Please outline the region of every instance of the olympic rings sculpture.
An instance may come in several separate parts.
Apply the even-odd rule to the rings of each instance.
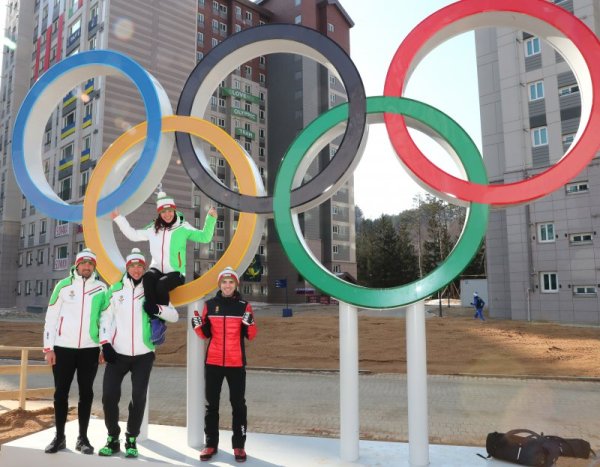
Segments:
[[[219,263],[203,276],[175,290],[172,295],[174,305],[189,303],[213,291],[219,267],[233,264],[240,274],[247,268],[255,252],[267,216],[272,216],[284,250],[298,271],[318,289],[347,303],[368,308],[390,308],[403,306],[425,298],[454,279],[471,260],[485,236],[490,205],[507,205],[527,202],[550,193],[581,171],[600,148],[590,129],[599,126],[600,62],[600,42],[584,23],[561,8],[544,0],[461,0],[433,14],[417,26],[400,45],[389,68],[382,97],[366,97],[358,71],[343,50],[329,38],[303,26],[274,24],[247,29],[224,40],[200,61],[190,75],[182,91],[177,108],[177,115],[173,115],[166,95],[156,80],[131,59],[112,51],[89,51],[64,59],[48,71],[33,86],[16,116],[13,140],[13,157],[16,179],[22,191],[42,212],[60,219],[83,222],[85,240],[98,255],[98,269],[109,283],[121,276],[125,262],[116,245],[111,221],[104,215],[120,205],[124,215],[134,210],[150,195],[166,171],[175,139],[184,167],[194,183],[213,200],[242,213],[235,236]],[[489,185],[482,157],[469,136],[450,117],[425,104],[401,97],[409,77],[423,56],[450,37],[480,26],[502,26],[526,30],[549,42],[570,64],[581,90],[582,106],[581,124],[571,148],[557,164],[533,178],[512,184]],[[345,283],[323,267],[314,257],[303,240],[296,215],[330,198],[352,173],[362,155],[369,123],[383,119],[393,146],[403,164],[422,186],[447,200],[469,206],[467,219],[459,240],[445,262],[425,277],[412,283],[386,289],[371,289]],[[289,52],[310,57],[339,77],[346,89],[348,102],[327,111],[302,130],[287,150],[277,175],[273,195],[267,197],[253,160],[228,134],[201,118],[215,88],[238,65],[260,55]],[[48,185],[41,168],[41,134],[37,132],[55,105],[51,99],[39,99],[44,92],[60,97],[90,76],[120,72],[131,79],[142,93],[148,121],[123,133],[99,160],[89,183],[83,206],[71,206],[60,200]],[[412,141],[406,126],[418,129],[440,142],[460,164],[467,181],[454,177],[429,162]],[[213,175],[201,147],[192,136],[209,141],[227,159],[238,181],[240,193],[230,190]],[[342,143],[328,166],[308,183],[300,184],[306,170],[320,150],[343,133]],[[119,186],[107,196],[104,186]],[[123,182],[123,175],[131,168],[131,175]]]

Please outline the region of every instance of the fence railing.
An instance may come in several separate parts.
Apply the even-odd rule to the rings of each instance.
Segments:
[[[0,351],[21,351],[21,357],[20,365],[0,365],[0,375],[19,375],[19,390],[0,390],[0,400],[9,400],[18,399],[20,409],[26,409],[26,398],[45,398],[52,397],[54,392],[54,388],[45,388],[27,389],[27,382],[28,374],[35,374],[50,373],[52,369],[51,365],[42,364],[30,365],[28,361],[29,357],[29,351],[42,351],[43,347],[30,347],[10,346],[0,345]]]

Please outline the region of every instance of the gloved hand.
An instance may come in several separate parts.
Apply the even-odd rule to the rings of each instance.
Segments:
[[[110,343],[106,343],[102,344],[102,351],[104,358],[105,361],[109,363],[113,363],[115,362],[117,358],[117,354],[116,352]]]
[[[253,324],[254,322],[254,318],[252,313],[248,311],[244,313],[242,319],[242,324],[249,326]]]
[[[202,319],[199,314],[198,311],[194,311],[194,317],[191,318],[191,324],[193,329],[195,329],[202,326]]]
[[[152,305],[145,301],[142,308],[144,312],[148,314],[151,320],[152,319],[156,318],[159,311],[158,305],[156,304],[152,304]]]

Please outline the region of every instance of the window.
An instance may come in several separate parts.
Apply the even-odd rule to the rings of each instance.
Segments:
[[[247,22],[251,22],[252,20],[252,12],[248,11],[246,11],[245,14],[245,19]]]
[[[32,287],[31,282],[30,280],[26,280],[25,283],[25,295],[30,295],[32,291]]]
[[[338,254],[339,250],[338,245],[333,245],[332,248],[333,254]]]
[[[81,19],[79,19],[69,27],[69,35],[71,35],[80,30],[81,24]]]
[[[55,254],[57,259],[66,259],[68,256],[68,249],[66,245],[64,245],[56,247]]]
[[[525,41],[525,56],[527,57],[535,55],[540,53],[541,51],[540,39],[537,37],[533,37],[528,39]]]
[[[532,129],[532,143],[533,147],[537,147],[549,145],[548,144],[547,127],[543,126],[545,127],[540,127]]]
[[[226,34],[227,32],[227,25],[224,23],[219,23],[219,28],[222,35]]]
[[[251,77],[252,73],[252,67],[245,65],[244,68],[244,70],[246,77]]]
[[[544,98],[544,86],[543,81],[536,81],[538,82],[530,83],[529,86],[529,101],[533,101]]]
[[[23,253],[19,253],[18,256],[18,265],[19,267],[23,266]]]
[[[44,256],[45,250],[41,249],[37,251],[37,264],[40,265],[44,263]]]
[[[235,6],[235,17],[239,19],[241,19],[242,15],[242,11],[240,6]]]
[[[329,78],[330,85],[332,86],[336,84],[336,77],[332,75],[330,75]]]
[[[569,194],[573,194],[577,193],[588,192],[589,190],[588,182],[587,181],[583,181],[581,182],[577,182],[571,183],[566,185],[566,193]]]
[[[334,265],[333,266],[333,272],[336,273],[341,273],[341,266],[338,264]]]
[[[88,117],[91,117],[93,110],[93,104],[92,102],[88,102],[88,103],[84,105],[84,119]]]
[[[97,36],[93,36],[88,42],[88,50],[95,50],[97,47]]]
[[[593,240],[593,235],[590,231],[585,233],[581,233],[571,234],[569,237],[569,242],[572,244],[587,244],[592,242]]]
[[[26,254],[26,266],[29,266],[33,264],[33,253],[32,251],[28,251]]]
[[[567,134],[562,136],[562,142],[564,146],[569,146],[573,143],[575,136],[575,134],[573,133],[571,134]]]
[[[259,64],[264,66],[266,63],[266,57],[264,56],[259,56]]]
[[[573,294],[576,295],[596,295],[596,287],[594,286],[576,285],[578,286],[573,286]]]
[[[69,113],[64,117],[63,118],[63,128],[73,124],[75,123],[75,113],[74,111]]]
[[[204,40],[204,34],[202,32],[198,32],[197,35],[197,43],[201,45],[203,44]]]
[[[224,243],[222,242],[216,242],[216,250],[219,251],[223,251],[224,249]]]
[[[31,222],[29,225],[29,237],[31,237],[35,236],[35,222]]]
[[[228,7],[226,5],[220,4],[219,5],[219,9],[220,13],[225,14],[227,14],[228,10]]]
[[[87,170],[81,173],[80,190],[80,195],[82,198],[85,194],[89,180],[90,175],[89,170]]]
[[[70,200],[71,198],[71,177],[68,177],[60,181],[59,188],[59,197],[63,200]]]
[[[203,52],[197,52],[197,60],[198,62],[202,60],[204,56]]]
[[[221,118],[218,118],[218,126],[222,127],[224,128],[226,124],[225,119]]]
[[[540,286],[542,293],[554,293],[558,292],[557,272],[541,272],[540,275]]]
[[[337,97],[335,94],[331,94],[330,97],[330,102],[331,104],[335,104]]]
[[[268,295],[268,286],[266,285],[261,285],[260,289],[261,291],[261,295],[266,296]]]
[[[538,225],[538,242],[542,243],[551,242],[555,242],[554,225],[553,223],[542,223]]]
[[[62,159],[72,159],[73,155],[73,150],[74,146],[73,143],[71,143],[63,148],[62,151]]]
[[[294,20],[295,24],[300,24],[302,20],[302,16],[301,15],[297,15]]]
[[[40,234],[45,234],[47,230],[47,221],[46,219],[42,219],[41,221],[40,219]]]
[[[266,249],[265,245],[260,244],[258,248],[258,254],[263,256],[266,255]]]
[[[222,220],[217,220],[216,223],[216,229],[223,229],[224,227],[224,221]]]
[[[20,282],[17,282],[17,295],[22,295],[22,282],[18,281]]]
[[[212,47],[214,47],[218,45],[219,44],[219,40],[215,38],[212,38],[211,43]]]
[[[259,73],[259,82],[264,85],[266,82],[266,75],[262,73]]]
[[[579,93],[579,87],[577,84],[574,84],[570,85],[559,88],[558,92],[560,97],[576,93]]]
[[[212,28],[213,32],[218,32],[219,27],[219,23],[218,20],[214,19],[212,21]]]
[[[243,287],[242,291],[244,295],[251,295],[252,293],[252,286],[247,284],[246,283]]]
[[[332,233],[335,234],[339,234],[339,226],[337,225],[333,225],[332,228]]]
[[[244,148],[248,153],[251,152],[251,142],[247,141],[245,141],[244,144]]]
[[[333,24],[332,23],[328,23],[327,26],[328,32],[334,32],[335,30],[335,28]]]
[[[235,24],[234,27],[234,32],[237,33],[241,31],[241,26],[239,24]]]

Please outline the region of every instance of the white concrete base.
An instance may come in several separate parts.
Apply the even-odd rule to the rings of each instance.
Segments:
[[[74,450],[78,427],[76,420],[66,425],[67,449],[55,454],[44,454],[44,448],[54,436],[53,428],[2,445],[0,452],[0,463],[1,467],[55,466],[59,467],[106,466],[132,465],[132,462],[143,462],[149,465],[217,465],[221,466],[236,465],[230,445],[231,432],[221,431],[221,444],[218,454],[209,462],[200,462],[197,450],[187,447],[186,427],[149,425],[149,439],[138,443],[140,455],[137,461],[125,458],[123,453],[113,457],[85,456]],[[339,457],[339,439],[333,439],[280,435],[249,433],[246,446],[248,455],[247,466],[367,466],[409,466],[408,443],[369,441],[360,440],[360,457],[355,463],[342,462]],[[475,454],[485,454],[485,448],[463,447],[440,445],[429,445],[430,466],[453,466],[458,467],[515,465],[493,460],[485,461]],[[97,452],[107,439],[103,420],[93,419],[90,423],[88,435]]]

